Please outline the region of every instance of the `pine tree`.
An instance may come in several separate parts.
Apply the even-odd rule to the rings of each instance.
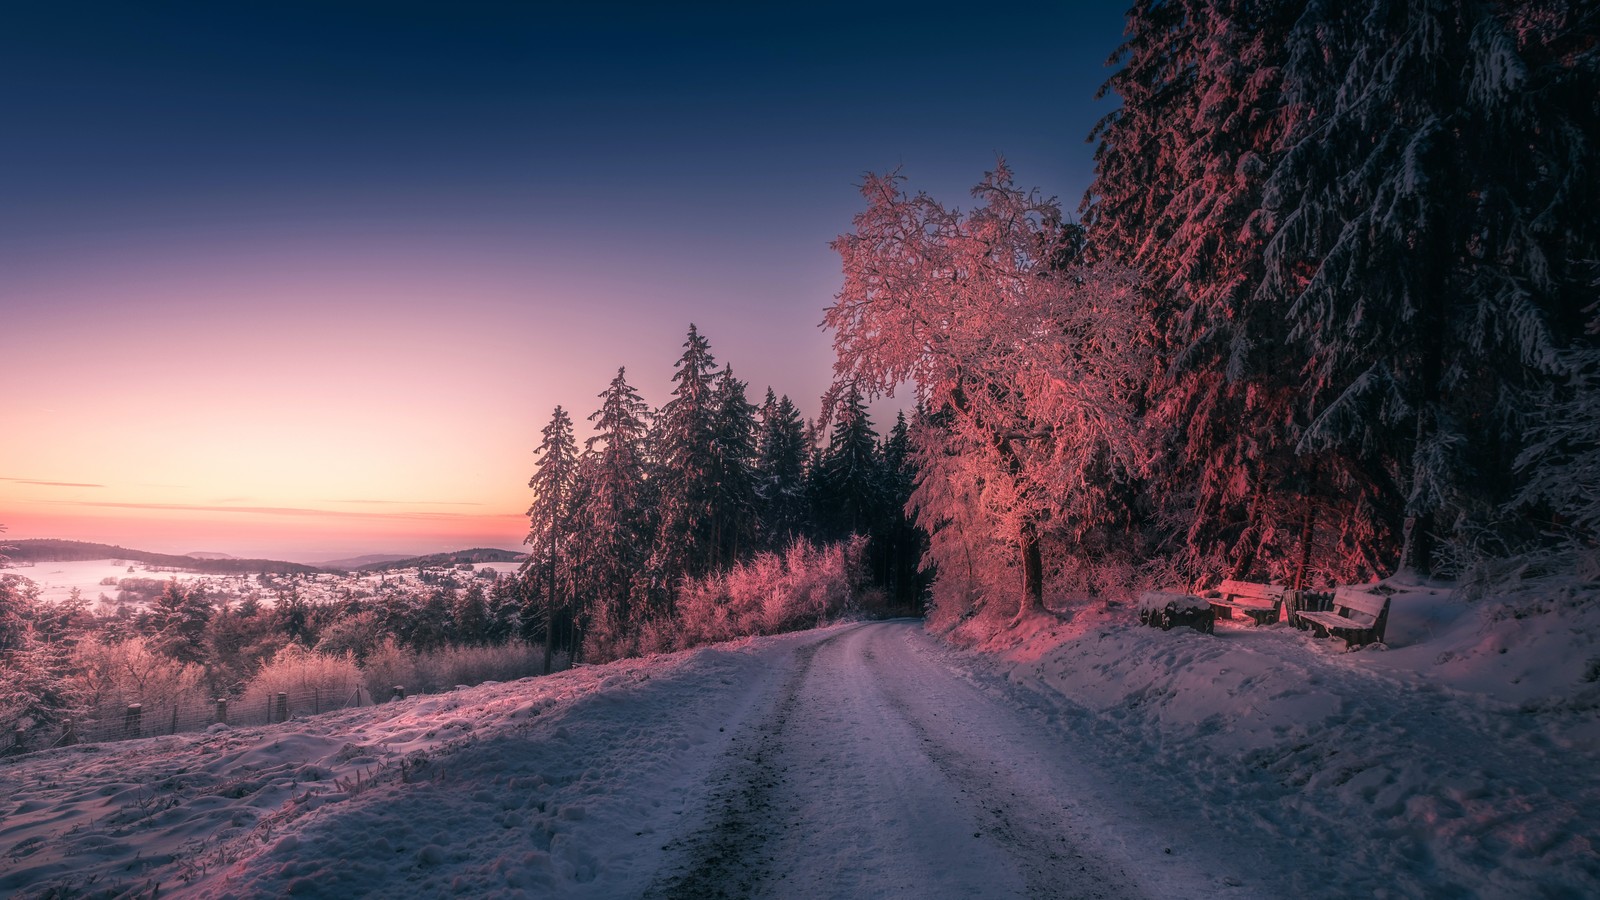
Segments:
[[[1103,89],[1123,102],[1097,126],[1096,178],[1083,203],[1093,252],[1142,269],[1150,285],[1142,312],[1157,338],[1155,365],[1146,387],[1146,425],[1159,434],[1164,453],[1151,470],[1151,492],[1168,527],[1182,530],[1187,565],[1196,573],[1245,577],[1260,568],[1280,577],[1292,544],[1305,534],[1295,510],[1306,509],[1316,462],[1296,454],[1296,441],[1305,423],[1296,403],[1294,376],[1305,355],[1289,337],[1279,304],[1257,297],[1267,232],[1260,202],[1267,175],[1283,154],[1292,115],[1281,94],[1283,42],[1302,5],[1288,0],[1211,0],[1207,2],[1139,3],[1128,14],[1128,39],[1114,58],[1122,64]]]
[[[151,606],[149,616],[153,647],[166,656],[183,663],[200,663],[206,660],[205,636],[214,610],[201,585],[197,583],[183,584],[174,578],[169,580]]]
[[[692,323],[672,380],[676,383],[671,398],[659,413],[652,439],[658,464],[655,475],[657,508],[660,522],[651,565],[659,597],[665,597],[682,576],[698,577],[710,571],[716,550],[713,541],[718,465],[715,449],[716,365],[708,344]]]
[[[717,381],[714,403],[713,439],[714,475],[712,544],[715,564],[719,567],[730,566],[752,551],[757,523],[756,510],[757,499],[754,467],[756,428],[755,409],[746,398],[746,385],[735,377],[731,365],[724,369]]]
[[[760,426],[755,467],[755,486],[760,514],[760,530],[763,546],[771,550],[781,550],[806,533],[809,520],[809,505],[805,472],[807,460],[806,425],[787,394],[776,400],[770,387],[760,410]]]
[[[910,427],[903,411],[897,413],[896,421],[883,445],[882,456],[884,500],[883,551],[884,561],[880,579],[891,600],[898,606],[915,608],[920,600],[923,585],[917,573],[926,547],[921,533],[908,518],[908,508],[915,485],[916,473]]]
[[[489,642],[489,613],[484,589],[480,581],[475,580],[456,598],[452,612],[453,636],[457,643],[474,646],[481,646]]]
[[[1425,574],[1432,569],[1435,537],[1462,537],[1491,522],[1518,484],[1513,467],[1529,423],[1520,399],[1562,380],[1562,351],[1581,342],[1582,309],[1592,298],[1593,260],[1600,256],[1600,230],[1591,207],[1600,185],[1593,161],[1600,134],[1594,54],[1595,7],[1576,3],[1477,4],[1458,0],[1386,0],[1367,5],[1311,5],[1290,34],[1284,89],[1302,114],[1264,194],[1273,236],[1264,249],[1263,299],[1283,305],[1310,355],[1299,390],[1314,416],[1301,443],[1307,449],[1333,448],[1370,461],[1360,473],[1381,505],[1405,516],[1399,567]]]
[[[552,669],[555,637],[553,628],[559,608],[570,603],[570,594],[562,589],[570,583],[571,504],[577,466],[577,453],[571,417],[558,405],[542,432],[542,441],[537,451],[536,470],[529,483],[536,496],[528,511],[530,530],[525,543],[537,549],[524,566],[524,572],[542,580],[544,608],[544,670],[547,675]]]
[[[841,539],[855,534],[870,535],[876,530],[884,505],[883,469],[877,453],[877,436],[859,391],[851,386],[835,406],[833,429],[827,450],[823,456],[820,480],[828,517],[826,534],[831,539]]]
[[[585,443],[586,501],[578,511],[582,523],[577,536],[584,561],[584,593],[589,596],[587,628],[601,644],[611,641],[630,623],[635,612],[635,576],[645,565],[652,539],[647,477],[649,421],[649,407],[627,381],[625,370],[620,368],[608,387],[599,395],[602,407],[589,417],[596,431]]]

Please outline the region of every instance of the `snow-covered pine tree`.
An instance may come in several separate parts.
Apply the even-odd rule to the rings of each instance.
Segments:
[[[1312,508],[1317,461],[1298,456],[1294,376],[1304,357],[1292,342],[1279,305],[1257,298],[1266,237],[1259,199],[1270,168],[1282,154],[1290,117],[1280,95],[1283,41],[1303,5],[1293,0],[1200,0],[1145,2],[1129,10],[1126,41],[1112,60],[1121,66],[1101,90],[1118,96],[1122,104],[1097,125],[1096,177],[1082,204],[1092,253],[1141,268],[1150,285],[1142,312],[1154,329],[1156,361],[1146,386],[1148,425],[1161,439],[1148,490],[1167,528],[1182,528],[1186,567],[1196,576],[1284,576],[1293,545],[1310,539],[1303,512]]]
[[[787,395],[775,399],[773,391],[769,388],[760,410],[760,425],[755,473],[762,545],[769,550],[781,550],[808,532],[809,508],[805,470],[807,459],[806,426],[798,410]]]
[[[865,403],[858,389],[851,385],[835,404],[830,441],[821,461],[820,486],[826,515],[824,536],[832,540],[840,540],[856,534],[869,535],[876,531],[885,505],[884,472],[878,452],[878,436],[872,425]]]
[[[214,609],[201,584],[195,582],[181,583],[174,577],[168,581],[151,605],[149,613],[149,623],[152,647],[168,657],[183,663],[197,664],[207,659],[206,634]]]
[[[725,367],[717,380],[714,401],[713,439],[714,475],[712,547],[714,565],[720,568],[732,565],[754,550],[757,523],[754,462],[756,430],[755,408],[747,400],[745,383],[737,380],[730,365]]]
[[[577,536],[585,563],[585,592],[589,597],[587,633],[602,645],[614,642],[633,623],[635,575],[644,567],[652,540],[647,478],[649,421],[649,407],[627,381],[625,369],[621,368],[600,396],[602,406],[588,418],[596,431],[585,443],[585,455],[589,461],[588,500],[578,512],[582,523]]]
[[[714,448],[716,407],[715,388],[716,364],[707,341],[692,323],[672,380],[676,383],[672,396],[657,416],[651,442],[657,463],[654,480],[660,522],[650,566],[659,599],[669,600],[672,589],[683,576],[699,577],[710,570],[715,554],[713,539],[717,467]]]
[[[530,530],[525,542],[537,549],[524,566],[524,573],[541,584],[544,616],[544,670],[547,675],[552,667],[555,636],[553,624],[558,611],[570,602],[570,582],[572,498],[578,459],[571,418],[559,404],[542,432],[542,441],[537,451],[536,471],[528,483],[536,495],[528,511]]]
[[[922,585],[918,572],[926,545],[921,533],[909,519],[907,510],[915,484],[915,469],[909,422],[902,410],[882,446],[882,457],[884,500],[882,540],[883,544],[883,567],[879,577],[892,602],[900,607],[914,607],[919,603]]]
[[[64,647],[36,640],[34,623],[38,610],[37,588],[14,575],[0,575],[0,674],[0,728],[9,734],[18,728],[27,733],[56,724],[76,705],[78,699],[65,675],[66,663]]]
[[[489,621],[487,599],[481,581],[475,579],[456,597],[451,614],[453,639],[457,643],[470,646],[481,646],[488,643]]]
[[[1310,354],[1299,392],[1315,415],[1300,445],[1311,450],[1331,448],[1368,462],[1360,473],[1379,508],[1405,521],[1403,546],[1390,549],[1400,568],[1429,573],[1435,537],[1465,537],[1488,525],[1502,534],[1515,523],[1493,522],[1519,486],[1513,462],[1525,446],[1528,421],[1523,397],[1547,390],[1563,377],[1563,351],[1578,344],[1584,306],[1592,300],[1593,264],[1600,254],[1592,199],[1600,193],[1594,160],[1600,122],[1594,61],[1594,5],[1543,0],[1499,5],[1450,0],[1380,0],[1362,4],[1310,3],[1291,33],[1283,86],[1298,115],[1288,148],[1264,192],[1273,235],[1265,248],[1261,301],[1283,304]]]

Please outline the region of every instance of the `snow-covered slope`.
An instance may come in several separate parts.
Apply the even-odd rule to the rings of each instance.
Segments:
[[[0,763],[0,895],[40,896],[51,892],[160,884],[161,895],[254,896],[305,893],[345,896],[376,891],[396,896],[508,891],[600,897],[638,895],[659,866],[663,831],[674,831],[679,816],[703,801],[698,788],[751,699],[762,694],[784,667],[768,664],[828,635],[825,630],[569,671],[544,678],[484,686],[266,726],[60,749]]]
[[[1393,597],[1388,646],[1346,653],[1342,641],[1320,640],[1283,624],[1262,628],[1220,623],[1213,637],[1182,628],[1167,632],[1137,626],[1126,607],[1082,614],[1069,621],[1041,618],[1019,633],[982,638],[976,622],[952,636],[995,653],[970,658],[995,674],[991,689],[1032,705],[1064,738],[1096,754],[1107,778],[1129,785],[1132,793],[1164,798],[1168,809],[1195,813],[1243,859],[1301,867],[1297,892],[1320,896],[1600,896],[1600,604],[1596,588],[1546,582],[1492,601],[1467,604],[1442,587],[1409,587]]]

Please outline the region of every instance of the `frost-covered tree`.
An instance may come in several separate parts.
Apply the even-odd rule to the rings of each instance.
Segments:
[[[715,564],[722,567],[731,565],[752,552],[757,523],[755,462],[756,452],[756,409],[747,400],[745,383],[737,380],[730,365],[725,367],[717,380],[714,401],[713,440],[714,472],[712,544]]]
[[[855,534],[868,535],[876,530],[885,506],[884,474],[878,452],[877,436],[859,389],[849,386],[836,404],[829,444],[822,457],[819,488],[829,518],[821,524],[828,539],[841,539]]]
[[[932,446],[918,460],[940,467],[936,475],[924,471],[924,485],[937,478],[964,485],[959,491],[929,490],[917,505],[919,521],[933,531],[955,522],[955,514],[940,504],[957,495],[978,501],[986,530],[998,534],[1020,576],[1020,613],[1043,609],[1044,541],[1051,534],[1064,549],[1095,528],[1115,525],[1127,512],[1107,502],[1108,494],[1144,458],[1132,406],[1138,376],[1146,368],[1135,309],[1136,281],[1125,268],[1078,263],[1082,233],[1063,222],[1056,204],[1017,188],[1003,163],[973,190],[979,205],[964,215],[924,195],[907,196],[898,176],[870,176],[862,188],[868,208],[854,218],[855,231],[832,242],[843,262],[844,284],[824,320],[834,332],[836,392],[854,387],[871,396],[910,382],[919,401],[942,415],[943,426],[925,432],[948,452]],[[942,578],[946,564],[936,556]]]
[[[588,418],[596,431],[585,443],[587,500],[577,512],[581,523],[576,537],[582,546],[585,591],[588,595],[589,628],[603,644],[613,638],[616,631],[627,627],[634,615],[636,581],[646,562],[652,541],[648,478],[649,407],[627,381],[625,370],[620,368],[607,389],[600,394],[601,408]]]
[[[38,614],[37,588],[19,577],[0,574],[0,727],[9,732],[20,727],[25,733],[56,724],[76,705],[78,697],[65,677],[65,646],[38,641],[33,624]]]
[[[915,484],[916,472],[910,426],[902,410],[884,442],[881,455],[882,459],[883,520],[880,527],[881,553],[881,569],[879,579],[888,595],[896,605],[915,608],[920,603],[922,584],[917,571],[926,546],[921,534],[908,517],[908,509]]]
[[[806,426],[798,410],[787,395],[777,398],[769,387],[760,411],[760,422],[755,473],[755,486],[760,514],[762,543],[768,550],[781,550],[806,533],[809,523],[809,505],[805,472],[807,459]]]
[[[1116,94],[1122,103],[1097,126],[1096,178],[1083,203],[1092,253],[1141,268],[1148,280],[1143,310],[1155,338],[1154,368],[1146,385],[1147,421],[1163,451],[1151,470],[1149,492],[1167,528],[1180,530],[1186,565],[1193,574],[1283,577],[1291,546],[1309,539],[1300,510],[1309,509],[1317,462],[1295,453],[1303,416],[1296,404],[1295,379],[1304,356],[1290,340],[1281,304],[1257,296],[1267,233],[1260,200],[1268,173],[1282,155],[1291,115],[1281,96],[1283,42],[1302,5],[1288,0],[1188,0],[1168,3],[1145,0],[1128,11],[1127,40],[1112,60],[1120,67],[1101,91]]]
[[[542,433],[542,441],[537,450],[536,470],[528,483],[536,495],[528,511],[530,530],[525,543],[535,548],[524,569],[531,579],[536,578],[542,582],[545,626],[544,633],[544,671],[548,674],[552,667],[554,646],[554,628],[550,627],[559,608],[570,601],[570,593],[564,589],[570,581],[572,498],[578,459],[571,418],[562,407],[557,406]]]
[[[455,598],[451,616],[453,640],[457,643],[476,646],[486,644],[489,636],[489,619],[486,595],[481,583],[475,580]]]
[[[175,578],[171,578],[153,602],[148,615],[152,648],[182,663],[198,664],[207,658],[206,638],[207,628],[214,614],[214,609],[201,584],[196,582],[181,583]]]
[[[657,580],[657,590],[664,596],[680,577],[701,575],[709,570],[715,557],[714,535],[718,464],[716,449],[716,363],[707,341],[692,323],[673,377],[676,386],[656,420],[652,438],[657,465],[655,475],[657,509],[660,521],[651,567]]]
[[[1295,114],[1287,148],[1263,195],[1272,236],[1264,248],[1263,301],[1281,303],[1310,354],[1298,388],[1313,417],[1300,443],[1305,450],[1333,449],[1370,461],[1362,472],[1378,502],[1404,514],[1401,568],[1429,572],[1434,538],[1464,535],[1492,520],[1518,486],[1513,467],[1529,424],[1524,399],[1563,377],[1562,354],[1578,340],[1600,244],[1593,203],[1600,190],[1595,160],[1600,118],[1600,84],[1595,73],[1595,5],[1573,2],[1476,3],[1465,0],[1380,0],[1362,4],[1309,3],[1290,33],[1282,85]]]

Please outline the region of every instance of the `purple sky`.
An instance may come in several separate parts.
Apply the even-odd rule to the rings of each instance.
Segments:
[[[7,9],[0,26],[0,299],[5,331],[0,517],[14,537],[66,536],[166,549],[303,555],[519,541],[536,434],[557,402],[582,420],[619,364],[652,403],[662,402],[687,324],[695,321],[758,398],[769,384],[812,414],[830,373],[829,337],[816,327],[840,279],[828,241],[851,226],[861,173],[901,166],[913,186],[955,201],[1004,153],[1022,180],[1075,206],[1092,173],[1088,131],[1110,104],[1092,100],[1121,31],[1121,4],[703,6],[570,4],[559,14],[540,4],[65,3]]]

